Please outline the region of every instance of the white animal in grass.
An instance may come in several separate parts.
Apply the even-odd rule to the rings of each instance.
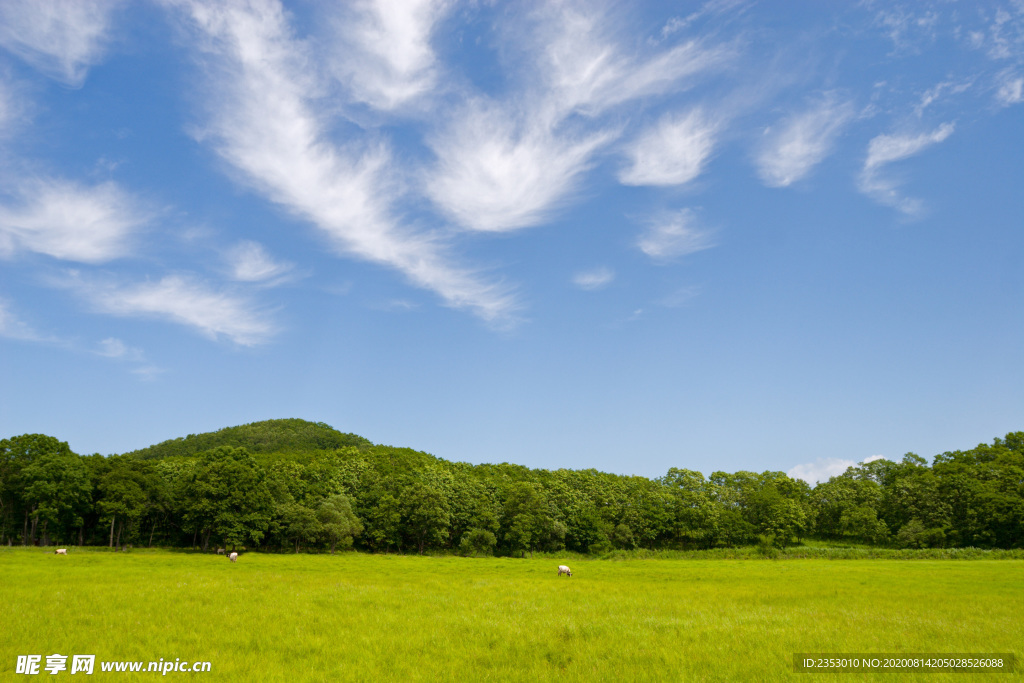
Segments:
[[[53,552],[58,555],[67,555],[67,549],[57,549]]]
[[[561,576],[563,573],[571,578],[571,571],[569,567],[561,564],[558,568],[558,576]]]
[[[231,562],[236,562],[238,557],[238,553],[237,552],[233,552],[228,556]]]

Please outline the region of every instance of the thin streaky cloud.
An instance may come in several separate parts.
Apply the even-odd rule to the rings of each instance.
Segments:
[[[583,3],[561,2],[547,5],[535,14],[526,44],[530,53],[541,55],[536,71],[547,89],[547,102],[554,108],[556,117],[576,111],[594,117],[612,107],[644,97],[684,90],[697,84],[697,77],[719,68],[735,57],[735,49],[726,45],[712,45],[700,40],[691,40],[643,58],[627,55],[618,43],[614,18],[601,3]]]
[[[381,110],[397,109],[434,89],[438,78],[438,64],[431,42],[436,25],[453,5],[447,0],[366,0],[352,4],[332,22],[337,38],[337,48],[333,50],[331,67],[338,78],[347,84],[354,99]]]
[[[129,372],[139,377],[140,380],[145,381],[154,381],[161,375],[166,372],[166,369],[150,365],[147,365],[134,368]]]
[[[0,337],[25,341],[44,341],[43,337],[38,333],[29,325],[17,317],[8,302],[0,297]]]
[[[0,205],[0,257],[9,258],[22,251],[29,251],[48,255],[59,259],[84,263],[100,263],[129,255],[132,249],[132,238],[150,219],[151,215],[139,201],[113,182],[90,186],[55,178],[38,178],[21,182],[15,190],[21,201],[13,205]]]
[[[605,287],[613,281],[615,277],[614,271],[607,267],[600,267],[578,272],[573,276],[572,281],[578,288],[589,291],[594,291]]]
[[[128,283],[84,277],[79,273],[71,273],[66,279],[57,283],[83,297],[99,312],[120,317],[138,317],[159,319],[190,327],[211,339],[225,337],[242,346],[252,346],[266,342],[276,331],[267,314],[246,298],[235,293],[215,289],[193,276],[176,274],[165,276],[157,281]]]
[[[695,109],[684,115],[666,115],[654,126],[643,133],[625,149],[625,153],[632,163],[619,173],[620,182],[629,185],[673,186],[687,183],[699,176],[714,148],[717,128],[701,110]]]
[[[432,141],[438,164],[428,175],[425,184],[429,196],[444,213],[460,225],[471,230],[490,232],[502,232],[540,224],[564,203],[577,187],[582,175],[591,168],[593,154],[613,139],[614,132],[602,131],[577,136],[556,133],[542,124],[524,119],[517,120],[495,103],[475,102],[466,108],[452,128]]]
[[[98,348],[95,353],[100,356],[113,359],[117,359],[135,362],[145,362],[144,354],[140,349],[128,346],[121,339],[110,337],[99,341]]]
[[[686,29],[697,21],[705,17],[721,14],[746,4],[750,0],[708,0],[700,8],[684,17],[672,17],[664,24],[659,36],[663,40],[681,31]]]
[[[998,7],[984,30],[970,32],[969,37],[971,42],[974,47],[985,51],[990,59],[998,61],[1003,61],[1021,57],[1024,50],[1024,5],[1019,2],[1014,2],[1015,6]]]
[[[355,142],[345,149],[332,144],[324,130],[325,114],[314,109],[316,86],[312,81],[305,46],[294,39],[281,5],[271,0],[252,0],[213,7],[199,2],[173,2],[188,12],[191,25],[210,62],[210,69],[217,72],[210,84],[210,123],[206,135],[221,156],[241,172],[264,195],[320,228],[343,253],[399,269],[415,285],[435,291],[450,306],[469,309],[488,322],[509,318],[518,304],[504,286],[484,281],[474,271],[453,265],[438,237],[401,227],[391,208],[401,193],[394,180],[399,174],[385,142]]]
[[[841,131],[854,117],[854,107],[849,101],[841,100],[835,93],[827,93],[815,105],[781,122],[777,129],[769,129],[756,159],[757,170],[762,182],[771,187],[786,187],[803,178],[830,154]]]
[[[684,286],[673,291],[661,298],[656,303],[661,306],[668,308],[678,308],[686,305],[690,303],[700,294],[701,290],[700,286]]]
[[[899,182],[885,175],[883,170],[886,165],[911,157],[932,146],[945,140],[954,132],[955,124],[951,122],[942,125],[931,132],[914,135],[878,135],[869,142],[867,157],[858,179],[858,188],[865,194],[877,202],[896,209],[910,218],[919,215],[923,209],[921,200],[903,196],[899,191]]]
[[[21,117],[22,103],[18,96],[16,88],[3,69],[0,69],[0,141],[10,137],[14,131],[16,121]]]
[[[690,209],[683,209],[678,211],[659,214],[649,221],[648,228],[638,241],[637,245],[641,251],[656,261],[667,261],[715,246],[711,238],[711,232],[699,226],[695,213]]]
[[[1008,70],[1001,73],[998,77],[998,89],[996,94],[996,98],[999,103],[1004,106],[1008,106],[1024,102],[1024,77],[1012,70]]]
[[[71,87],[80,87],[84,82],[89,68],[101,60],[111,33],[111,16],[114,9],[121,4],[120,0],[4,0],[0,5],[0,45],[22,58],[47,75]]]
[[[261,244],[248,240],[243,240],[227,251],[225,256],[229,266],[232,279],[245,282],[264,282],[277,280],[292,270],[294,264],[275,261]]]
[[[950,96],[960,94],[970,89],[974,83],[973,78],[962,82],[950,81],[943,81],[930,88],[923,93],[920,101],[915,108],[916,115],[920,118],[926,109],[936,103]]]
[[[456,108],[448,124],[427,139],[438,161],[425,175],[426,192],[441,212],[468,230],[502,232],[540,224],[573,198],[585,174],[593,167],[595,156],[622,135],[622,124],[605,116],[615,107],[647,97],[685,90],[697,83],[697,77],[723,64],[734,54],[731,49],[693,41],[641,58],[625,55],[616,43],[612,22],[599,5],[578,6],[571,3],[554,3],[532,13],[527,22],[505,38],[517,47],[520,90],[501,100],[469,95],[461,107]]]

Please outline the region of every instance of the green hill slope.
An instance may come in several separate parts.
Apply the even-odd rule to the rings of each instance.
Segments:
[[[370,441],[357,435],[338,431],[328,425],[293,418],[269,420],[231,427],[208,433],[194,434],[162,442],[127,454],[144,459],[157,459],[175,456],[189,456],[221,446],[243,447],[253,453],[327,450],[349,447],[367,448],[373,445]]]

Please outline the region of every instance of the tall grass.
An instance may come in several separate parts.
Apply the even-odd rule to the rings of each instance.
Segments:
[[[1014,652],[1024,640],[1024,561],[980,562],[849,560],[775,562],[756,559],[572,560],[573,578],[557,577],[553,558],[515,559],[362,555],[278,555],[247,553],[235,565],[218,556],[166,551],[107,553],[72,548],[66,558],[27,548],[0,552],[0,617],[7,630],[0,642],[0,672],[13,673],[17,654],[95,654],[99,660],[209,660],[216,679],[283,681],[310,680],[627,680],[781,680],[804,675],[791,673],[794,652]],[[961,674],[929,674],[925,681],[964,680]],[[887,674],[886,680],[913,680],[913,674]],[[843,674],[841,680],[861,680],[858,674]],[[108,674],[129,681],[130,674]]]

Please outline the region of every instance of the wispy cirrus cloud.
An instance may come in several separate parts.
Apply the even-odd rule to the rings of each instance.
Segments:
[[[692,87],[699,76],[723,65],[733,54],[731,48],[692,41],[642,57],[628,54],[617,43],[614,24],[600,4],[581,5],[568,2],[542,5],[506,36],[522,72],[514,74],[522,86],[509,96],[500,99],[470,96],[445,126],[428,140],[438,162],[427,174],[427,193],[441,211],[467,230],[502,232],[539,224],[571,199],[585,173],[592,168],[595,155],[623,134],[620,122],[607,119],[608,112],[626,103]]]
[[[905,6],[895,5],[878,11],[875,17],[874,24],[884,30],[897,50],[903,51],[916,49],[925,44],[933,42],[937,35],[937,27],[940,17],[938,12],[920,7],[913,7],[908,10]]]
[[[616,19],[602,3],[553,2],[542,6],[532,16],[533,23],[526,30],[524,49],[539,56],[535,71],[544,86],[546,102],[560,117],[574,111],[593,117],[613,107],[645,97],[683,90],[696,84],[696,77],[718,68],[736,55],[732,46],[693,40],[644,56],[630,54],[620,46],[616,28]]]
[[[0,5],[0,44],[51,77],[73,87],[79,87],[83,84],[89,68],[100,61],[109,39],[112,13],[122,0],[4,0]]]
[[[110,337],[100,341],[95,352],[96,354],[106,358],[139,361],[143,360],[144,356],[143,352],[139,349],[127,346],[121,339]]]
[[[144,352],[140,349],[129,346],[120,339],[113,337],[109,337],[100,341],[93,353],[99,356],[115,361],[128,363],[133,366],[129,371],[143,381],[152,381],[166,371],[148,362]]]
[[[381,110],[397,109],[432,91],[437,84],[438,63],[430,40],[438,23],[454,4],[448,0],[363,0],[348,5],[345,11],[333,21],[334,33],[339,39],[333,52],[331,67],[338,78],[349,86],[353,99]]]
[[[14,125],[21,113],[21,104],[17,96],[15,86],[7,76],[0,68],[0,142],[10,136],[14,129]]]
[[[85,263],[99,263],[125,256],[130,252],[132,237],[150,218],[151,214],[137,199],[112,182],[91,186],[54,178],[36,178],[19,182],[14,190],[19,200],[11,205],[0,204],[0,257],[10,258],[19,251],[32,251],[60,259]]]
[[[593,154],[613,139],[613,133],[606,131],[578,134],[558,133],[545,125],[519,117],[493,102],[477,101],[468,105],[457,118],[458,124],[433,139],[432,146],[438,157],[438,165],[427,174],[426,191],[444,213],[466,229],[488,232],[504,232],[541,223],[565,202],[576,188],[581,176],[591,167]]]
[[[291,263],[275,261],[261,244],[250,240],[243,240],[231,248],[224,254],[229,267],[232,279],[244,282],[278,282],[294,267]]]
[[[852,103],[839,97],[836,93],[830,92],[825,94],[809,108],[782,121],[777,128],[769,129],[756,159],[758,173],[763,182],[770,187],[786,187],[804,177],[830,153],[840,132],[855,117]]]
[[[578,288],[589,291],[597,290],[603,288],[612,282],[615,278],[615,274],[613,270],[607,267],[602,266],[587,270],[576,272],[571,280]]]
[[[899,182],[883,173],[884,166],[911,157],[932,146],[945,140],[954,132],[955,124],[949,121],[930,132],[918,134],[890,135],[878,135],[870,141],[867,156],[858,179],[859,189],[878,203],[895,208],[910,218],[922,213],[923,207],[921,200],[904,196],[898,191]]]
[[[247,298],[231,291],[217,290],[194,276],[181,274],[167,275],[156,281],[126,282],[103,278],[88,277],[73,271],[68,277],[55,283],[85,298],[98,312],[121,317],[139,317],[159,319],[190,327],[212,339],[225,337],[242,346],[254,346],[265,342],[277,331],[266,312],[261,310]],[[105,346],[110,353],[121,350],[115,341]]]
[[[969,32],[969,38],[972,46],[985,51],[992,60],[1006,60],[1020,57],[1024,47],[1024,6],[1019,2],[1012,2],[1001,7],[996,8],[994,13],[988,16],[987,24],[984,28]]]
[[[649,221],[648,228],[636,244],[643,252],[656,261],[667,261],[714,246],[711,232],[700,227],[695,213],[689,209],[658,214]]]
[[[454,265],[441,240],[435,235],[402,227],[392,208],[401,193],[394,179],[400,174],[392,160],[388,144],[374,139],[351,140],[347,146],[334,145],[325,131],[326,114],[316,108],[317,87],[306,45],[294,38],[281,4],[273,0],[241,0],[214,6],[187,0],[168,0],[186,14],[190,30],[208,58],[210,122],[204,136],[225,160],[244,174],[250,183],[267,197],[320,228],[343,253],[395,268],[417,285],[435,291],[452,307],[468,308],[487,321],[508,319],[518,304],[502,285],[486,282],[474,271]]]
[[[1024,102],[1024,77],[1017,71],[1011,69],[1002,71],[997,77],[997,87],[996,98],[998,102],[1004,106],[1007,106]]]
[[[717,126],[700,109],[694,109],[684,115],[667,115],[628,146],[625,151],[632,164],[620,172],[619,179],[623,184],[663,186],[682,185],[696,178],[702,171],[714,148]]]
[[[0,298],[0,337],[25,341],[41,341],[45,340],[44,336],[39,334],[34,328],[22,320],[14,313],[10,304],[2,298]]]

